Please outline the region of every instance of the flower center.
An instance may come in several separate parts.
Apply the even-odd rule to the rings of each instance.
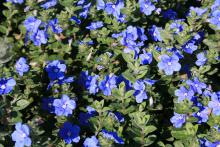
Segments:
[[[109,83],[106,83],[106,87],[109,87],[110,86]]]
[[[198,84],[195,84],[195,87],[198,87]]]
[[[55,72],[57,72],[60,71],[56,68],[55,67],[53,71]]]
[[[1,85],[1,89],[5,89],[7,87],[5,85]]]
[[[115,8],[117,7],[114,5],[112,5],[113,10]]]
[[[67,134],[67,136],[71,136],[71,132],[69,131]]]
[[[188,94],[186,93],[184,93],[185,98]]]
[[[170,62],[167,63],[169,66],[173,64]]]
[[[66,109],[67,105],[67,103],[63,103],[65,104],[61,107],[64,109]]]

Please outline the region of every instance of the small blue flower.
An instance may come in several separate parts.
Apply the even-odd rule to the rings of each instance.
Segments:
[[[199,81],[200,80],[196,77],[192,80],[187,80],[186,82],[195,93],[197,92],[198,94],[202,94],[202,89],[205,89],[206,88],[206,84]]]
[[[220,29],[220,10],[214,10],[216,11],[212,12],[212,16],[209,20],[209,22],[217,27],[217,29]]]
[[[149,33],[154,41],[160,41],[161,43],[162,39],[159,31],[161,28],[156,27],[158,26],[153,25],[151,29],[150,28]]]
[[[54,19],[49,21],[48,25],[50,26],[53,32],[57,34],[62,32],[63,31],[61,27],[60,27],[58,23],[58,19],[56,18]]]
[[[145,49],[143,52],[143,54],[140,54],[139,57],[141,59],[140,62],[142,65],[150,64],[151,63],[153,59],[152,54],[151,52],[146,53]]]
[[[134,88],[135,90],[134,95],[136,99],[137,104],[138,103],[142,103],[144,99],[148,99],[148,98],[147,94],[145,90],[145,86],[144,81],[141,81],[139,80],[134,83]]]
[[[220,0],[215,0],[215,1],[211,8],[212,10],[213,11],[214,11],[220,7]]]
[[[49,64],[45,67],[47,68],[45,68],[48,74],[50,80],[58,80],[58,79],[60,80],[64,78],[66,69],[66,66],[63,61],[56,60],[49,62]]]
[[[112,89],[117,87],[116,84],[116,76],[114,75],[109,75],[105,76],[105,79],[100,82],[99,87],[103,92],[104,95],[106,96],[110,96],[111,95],[111,91]]]
[[[9,79],[4,78],[0,78],[0,95],[7,94],[11,92],[16,84],[16,81],[12,78],[7,78]]]
[[[195,62],[197,66],[203,66],[207,61],[207,59],[204,53],[205,52],[200,52],[202,53],[197,54],[197,61]]]
[[[88,76],[85,84],[86,89],[89,90],[90,95],[91,94],[95,94],[99,91],[98,80],[96,80],[100,77],[97,75],[93,75],[95,76]]]
[[[114,118],[116,121],[121,123],[124,122],[125,119],[124,119],[123,115],[119,112],[114,112],[114,113],[110,111],[109,110],[108,116],[114,117]]]
[[[179,114],[174,112],[174,115],[170,120],[174,127],[179,128],[181,128],[185,122],[186,120],[186,114]]]
[[[152,3],[150,0],[139,0],[140,10],[140,11],[146,15],[147,16],[151,15],[152,13],[156,8]]]
[[[99,28],[103,27],[103,22],[101,21],[97,21],[99,22],[92,22],[89,26],[85,27],[90,30],[95,30]]]
[[[79,132],[80,134],[80,127],[76,125],[71,125],[73,124],[69,122],[65,122],[61,128],[60,127],[59,133],[58,133],[61,138],[65,141],[65,143],[70,144],[73,143],[71,142],[78,143],[80,139]]]
[[[178,19],[180,20],[175,20],[174,22],[170,24],[170,29],[174,31],[175,34],[178,34],[184,30],[184,28],[183,24],[180,23],[184,21],[183,19]]]
[[[21,76],[23,76],[23,73],[25,73],[29,71],[29,65],[27,63],[26,59],[23,57],[19,58],[20,59],[16,62],[15,66],[17,73]]]
[[[55,110],[53,105],[54,99],[55,98],[43,98],[42,107],[42,109],[51,113],[54,113],[54,109]]]
[[[48,9],[56,5],[57,4],[57,0],[50,0],[40,6],[43,7],[41,8]]]
[[[6,0],[6,2],[11,2],[15,4],[21,4],[25,1],[23,0]]]
[[[146,78],[146,79],[143,80],[145,84],[146,83],[147,85],[151,85],[151,86],[155,84],[158,80],[154,80]]]
[[[122,82],[126,83],[125,84],[126,91],[128,91],[132,89],[132,83],[128,80],[126,78],[125,79],[123,75],[119,75],[121,76],[118,76],[117,81],[117,85],[118,85]]]
[[[82,8],[80,12],[79,11],[79,16],[82,18],[86,19],[89,13],[90,7],[91,7],[91,3],[87,0],[86,1],[84,0],[80,0],[77,2],[77,6],[83,7]]]
[[[63,116],[61,115],[67,116],[71,114],[72,114],[72,112],[76,107],[76,103],[75,101],[70,99],[67,95],[62,95],[61,99],[56,99],[54,100],[53,105],[55,109],[55,114],[58,116]]]
[[[179,59],[176,55],[172,55],[170,58],[168,55],[165,54],[161,56],[161,62],[159,62],[157,66],[158,66],[160,70],[164,70],[165,74],[168,75],[172,75],[174,71],[180,71],[181,67],[181,65],[179,63]]]
[[[30,36],[30,39],[33,41],[35,46],[40,46],[42,44],[46,44],[48,39],[47,40],[48,37],[47,32],[44,30],[38,30],[38,31]]]
[[[201,107],[199,111],[199,112],[196,113],[195,116],[196,117],[199,119],[198,122],[198,123],[207,122],[209,117],[209,108],[207,107]]]
[[[212,113],[217,116],[219,116],[220,114],[220,102],[218,98],[219,97],[212,97],[212,99],[210,102],[209,100],[208,107],[212,109]]]
[[[107,14],[111,15],[111,14],[117,18],[118,20],[122,19],[120,18],[123,17],[120,11],[123,7],[124,9],[124,1],[122,0],[117,0],[115,4],[111,2],[107,2],[105,6],[105,10],[107,13]]]
[[[114,140],[114,142],[120,144],[124,144],[124,143],[123,139],[118,136],[116,132],[111,132],[104,129],[102,129],[102,133],[103,137],[110,140]]]
[[[75,21],[75,23],[79,25],[80,23],[81,25],[81,20],[75,16],[72,16],[70,19],[70,21]]]
[[[90,118],[96,116],[97,115],[97,111],[93,108],[89,106],[86,107],[88,108],[86,108],[88,112],[86,113],[80,112],[79,117],[79,121],[80,125],[87,126],[89,126],[90,125],[89,120]]]
[[[89,138],[86,138],[83,144],[84,147],[100,147],[99,142],[99,140],[95,137],[97,136],[93,136]]]
[[[102,0],[97,0],[97,10],[104,10],[105,8],[105,2]]]
[[[12,134],[11,136],[13,141],[15,141],[15,147],[18,147],[31,146],[31,142],[32,143],[30,136],[29,138],[30,132],[29,128],[28,126],[24,124],[23,123],[23,126],[21,122],[17,122],[19,123],[16,123],[15,129],[16,129]]]
[[[38,29],[42,22],[41,20],[34,18],[36,17],[31,16],[29,17],[24,21],[24,25],[27,31],[27,34],[29,32],[33,33],[37,33]]]
[[[188,90],[183,86],[181,86],[180,89],[175,90],[175,95],[178,96],[178,102],[180,102],[184,100],[184,99],[188,99],[191,100],[192,99],[194,95],[194,91],[190,89]]]
[[[205,13],[207,12],[205,11],[209,10],[207,8],[203,9],[198,7],[190,7],[190,11],[189,15],[191,16],[193,11],[194,12],[195,12],[197,16],[201,16]]]
[[[191,54],[196,50],[198,49],[198,46],[194,44],[196,43],[194,41],[190,41],[188,42],[182,46],[183,50],[187,53]]]
[[[173,20],[177,18],[177,13],[171,9],[166,10],[168,11],[162,12],[164,18],[168,19]]]

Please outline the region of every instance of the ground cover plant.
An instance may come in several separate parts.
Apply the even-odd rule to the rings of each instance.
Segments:
[[[220,75],[219,71],[220,31],[220,0],[1,0],[0,5],[1,10],[0,17],[0,147],[22,147],[26,146],[39,147],[69,147],[73,146],[80,147],[96,147],[129,146],[140,147],[148,146],[159,147],[220,147]]]

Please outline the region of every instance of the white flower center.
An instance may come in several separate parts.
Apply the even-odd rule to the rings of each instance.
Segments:
[[[195,84],[195,87],[198,87],[198,84]]]
[[[188,94],[186,93],[184,93],[185,98]]]
[[[6,87],[5,85],[2,85],[1,88],[2,89],[4,90]]]
[[[109,83],[106,83],[106,87],[109,87],[110,86]]]
[[[170,62],[167,63],[169,66],[173,64]]]

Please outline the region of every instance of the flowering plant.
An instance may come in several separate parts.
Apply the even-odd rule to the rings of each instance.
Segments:
[[[68,147],[75,146],[92,147],[125,146],[139,146],[210,147],[220,146],[220,76],[219,72],[220,58],[220,0],[92,0],[5,0],[0,3],[1,10],[0,17],[0,146],[13,146],[18,147],[29,146]]]

